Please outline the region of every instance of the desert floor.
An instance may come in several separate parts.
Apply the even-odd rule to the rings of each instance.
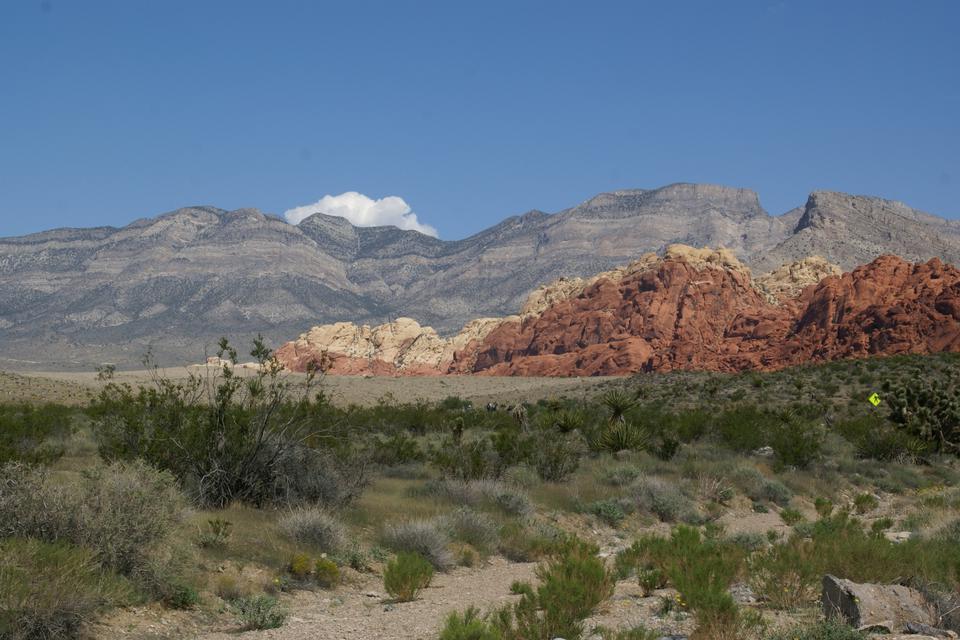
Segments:
[[[370,406],[382,401],[405,403],[421,401],[434,402],[453,396],[471,400],[476,404],[496,402],[502,405],[557,397],[582,398],[595,394],[598,387],[623,378],[538,378],[471,376],[423,377],[389,377],[327,376],[319,385],[334,404]],[[54,402],[72,405],[87,403],[107,383],[94,372],[0,372],[0,401]],[[134,386],[151,384],[153,371],[117,371],[112,381]],[[186,379],[190,373],[203,374],[213,371],[202,367],[183,367],[159,370],[168,380]]]

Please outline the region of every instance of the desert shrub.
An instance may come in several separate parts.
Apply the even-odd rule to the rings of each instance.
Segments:
[[[637,578],[638,584],[641,588],[644,597],[649,597],[655,590],[663,588],[667,586],[668,582],[667,576],[660,568],[650,567],[637,570]]]
[[[275,597],[264,595],[244,597],[234,600],[231,605],[245,630],[256,630],[273,629],[281,627],[286,620],[288,614],[279,604]]]
[[[0,466],[13,460],[28,463],[49,463],[61,457],[64,452],[63,446],[53,442],[71,434],[74,410],[62,406],[50,404],[39,406],[24,404],[0,404]]]
[[[225,573],[217,576],[213,589],[214,593],[219,597],[226,601],[232,601],[245,596],[249,595],[249,590],[246,585],[241,584],[238,575],[230,573]]]
[[[742,405],[725,410],[717,418],[715,424],[715,432],[721,442],[733,450],[747,453],[757,449],[767,444],[766,437],[771,421],[770,417],[767,413],[752,405]]]
[[[207,526],[205,530],[201,531],[198,541],[199,546],[207,548],[222,548],[226,546],[231,535],[232,523],[226,520],[218,518],[207,520]]]
[[[804,520],[804,517],[800,511],[790,508],[785,508],[780,511],[780,516],[784,523],[790,526],[796,525]]]
[[[386,466],[404,465],[416,462],[421,462],[426,459],[426,455],[415,439],[405,432],[400,431],[387,438],[375,438],[372,447],[372,460],[378,464]]]
[[[859,514],[864,514],[875,509],[879,506],[879,500],[873,494],[867,493],[861,493],[854,496],[853,504],[855,512]]]
[[[384,571],[384,588],[391,597],[400,602],[405,602],[414,600],[422,590],[429,586],[433,576],[433,568],[428,560],[416,553],[401,552],[392,560],[388,563]]]
[[[960,371],[955,367],[948,367],[939,376],[931,376],[929,372],[918,369],[908,372],[899,383],[885,382],[884,387],[885,399],[889,407],[889,419],[910,435],[927,444],[932,451],[960,455]]]
[[[557,553],[538,566],[536,573],[540,583],[536,591],[537,603],[542,615],[540,619],[546,628],[546,637],[576,638],[582,631],[582,620],[590,615],[599,603],[612,595],[614,586],[613,578],[606,568],[603,560],[597,557],[597,548],[581,541],[571,540]],[[518,615],[518,622],[523,622],[523,618]]]
[[[447,517],[446,522],[452,534],[452,539],[468,544],[484,553],[488,553],[495,549],[499,542],[499,527],[495,520],[486,514],[475,511],[467,507],[461,507]]]
[[[507,463],[502,462],[490,440],[485,438],[463,441],[459,437],[448,436],[439,445],[431,450],[431,462],[441,473],[444,477],[462,480],[476,480],[493,478],[497,477]],[[519,459],[509,463],[514,463],[524,461]]]
[[[279,529],[286,535],[299,542],[311,544],[324,551],[333,553],[342,550],[346,543],[346,537],[343,525],[331,514],[318,506],[305,506],[293,509],[280,518],[278,525]]]
[[[525,464],[520,464],[506,469],[500,478],[507,484],[512,485],[522,489],[529,489],[535,486],[541,480],[536,470]]]
[[[638,510],[644,512],[656,514],[663,522],[675,522],[679,521],[694,522],[699,519],[693,501],[689,498],[675,485],[656,478],[642,477],[635,482],[630,488],[630,494]]]
[[[526,515],[533,511],[533,506],[527,494],[521,490],[503,482],[492,480],[470,480],[440,479],[427,482],[414,493],[419,494],[449,501],[455,504],[477,507],[495,507],[510,515]]]
[[[333,561],[325,557],[321,557],[315,562],[314,566],[313,575],[316,582],[323,588],[332,588],[340,581],[340,571],[338,565]]]
[[[774,545],[765,551],[751,556],[749,560],[749,572],[750,583],[754,591],[773,607],[777,609],[790,609],[812,605],[819,594],[820,567],[812,555],[816,552],[814,542],[795,537],[783,544]]]
[[[604,500],[593,503],[587,506],[587,511],[612,527],[616,527],[626,518],[626,514],[618,501],[614,500]]]
[[[565,542],[566,536],[561,530],[549,525],[537,522],[510,522],[501,529],[499,549],[503,556],[515,562],[528,562],[538,560],[554,552]]]
[[[842,622],[833,620],[829,620],[809,625],[799,626],[776,632],[768,636],[767,640],[867,640],[868,635],[857,630]]]
[[[0,638],[7,640],[44,640],[52,638],[65,639],[79,637],[82,624],[109,606],[124,603],[133,595],[131,587],[123,580],[102,570],[95,554],[89,550],[63,543],[50,543],[29,539],[8,538],[0,542]]]
[[[237,500],[260,506],[273,503],[310,502],[341,505],[356,497],[366,482],[365,468],[351,453],[344,440],[319,424],[324,403],[313,387],[315,379],[312,372],[302,384],[289,381],[260,338],[251,353],[260,366],[252,377],[237,376],[229,363],[215,375],[191,374],[186,381],[176,382],[162,377],[155,365],[155,385],[134,390],[131,386],[109,383],[88,410],[96,425],[100,453],[106,460],[129,460],[140,458],[176,476],[188,494],[203,506],[220,507]],[[237,354],[223,339],[217,355],[236,364]]]
[[[750,495],[752,499],[769,501],[778,505],[783,506],[788,505],[793,496],[793,492],[788,487],[778,480],[765,478],[757,487],[755,492]]]
[[[738,547],[749,553],[765,548],[767,545],[767,536],[756,532],[739,532],[728,537],[727,540],[729,543]]]
[[[787,410],[777,413],[769,437],[769,444],[773,447],[775,454],[775,460],[778,466],[805,469],[816,461],[820,459],[826,434],[825,429],[816,421],[805,416],[802,411]]]
[[[67,542],[92,549],[103,566],[126,575],[132,575],[146,564],[149,554],[171,531],[183,514],[184,502],[172,476],[138,461],[131,463],[116,463],[86,472],[75,482],[68,485],[52,481],[44,470],[13,463],[0,469],[0,534],[8,536],[33,537],[49,542]]]
[[[500,608],[487,622],[487,629],[477,626],[480,632],[500,635],[479,635],[507,640],[566,638],[570,640],[579,640],[583,630],[583,620],[591,614],[597,605],[612,594],[614,582],[603,561],[596,556],[596,547],[575,539],[571,539],[562,543],[537,567],[536,574],[540,584],[536,589],[526,583],[514,583],[511,592],[521,595],[520,602]],[[455,626],[462,627],[466,616],[456,620]],[[476,626],[477,615],[469,617]]]
[[[947,542],[960,545],[960,518],[958,518],[945,525],[937,531],[936,538]]]
[[[914,462],[922,460],[928,452],[929,446],[922,440],[906,431],[893,427],[890,422],[881,418],[877,413],[872,413],[843,420],[837,422],[836,429],[842,436],[853,444],[858,457],[884,461]]]
[[[676,438],[669,436],[661,436],[659,443],[652,448],[654,454],[660,459],[666,461],[672,460],[676,456],[680,449],[681,445],[681,441]]]
[[[289,574],[294,578],[301,581],[306,580],[313,570],[313,561],[310,555],[302,552],[297,552],[292,555],[286,567]]]
[[[537,444],[532,457],[532,461],[540,478],[546,481],[558,482],[566,479],[575,472],[579,465],[584,449],[579,436],[573,435],[558,436],[556,433],[544,432],[537,439]]]
[[[462,614],[455,612],[449,614],[440,635],[440,640],[502,640],[503,635],[497,627],[485,619],[476,607],[470,607]]]
[[[728,589],[743,564],[744,553],[740,548],[718,539],[703,539],[697,529],[681,526],[674,529],[670,538],[644,536],[618,555],[616,562],[617,571],[622,575],[634,571],[660,570],[680,594],[676,604],[694,610],[698,623],[698,638],[742,638],[745,630],[757,624],[755,617],[738,610]]]
[[[384,531],[383,539],[385,546],[398,552],[414,553],[424,558],[435,568],[442,571],[449,569],[453,564],[453,557],[448,547],[450,540],[442,524],[431,520],[413,520],[405,522],[387,526]]]
[[[827,518],[832,515],[834,506],[832,501],[823,497],[817,497],[814,502],[814,506],[817,513],[820,518]]]
[[[617,487],[628,485],[639,477],[641,473],[639,469],[633,466],[622,466],[606,467],[599,473],[598,479],[604,484]]]
[[[665,637],[669,637],[660,632],[641,626],[636,626],[629,629],[623,629],[614,631],[604,628],[598,628],[594,629],[594,633],[599,635],[600,640],[660,640]]]

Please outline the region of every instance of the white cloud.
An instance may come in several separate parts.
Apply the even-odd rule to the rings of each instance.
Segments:
[[[294,208],[286,211],[283,215],[289,223],[296,225],[311,215],[320,213],[347,218],[353,225],[362,227],[391,225],[406,230],[414,230],[433,237],[438,237],[438,232],[434,227],[420,222],[407,203],[399,196],[390,196],[379,199],[373,199],[363,194],[351,191],[336,195],[326,195],[315,203]]]

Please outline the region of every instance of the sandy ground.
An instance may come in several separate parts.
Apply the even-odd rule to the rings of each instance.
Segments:
[[[510,585],[515,581],[533,581],[535,563],[513,563],[495,556],[483,567],[454,569],[448,573],[437,573],[431,585],[414,602],[391,603],[384,592],[381,577],[366,573],[332,591],[298,591],[281,597],[281,602],[291,613],[286,623],[279,629],[243,632],[241,638],[284,640],[362,640],[412,639],[435,640],[448,614],[474,606],[486,611],[519,598],[510,594]],[[237,637],[241,629],[229,613],[206,615],[144,607],[118,611],[90,630],[96,638],[103,640],[164,639],[195,638],[205,640],[229,640]]]
[[[617,378],[543,378],[468,376],[426,377],[387,377],[327,376],[320,386],[335,404],[343,406],[353,404],[369,406],[382,400],[400,403],[422,401],[435,402],[452,395],[471,400],[476,404],[491,402],[510,404],[521,401],[534,402],[543,399],[566,397],[576,398],[596,393],[597,387]],[[59,402],[67,404],[83,404],[96,394],[105,382],[97,379],[97,374],[92,372],[0,372],[0,401]],[[135,386],[151,383],[151,371],[126,371],[115,374],[114,381]],[[204,367],[162,369],[162,374],[171,379],[184,379],[191,372],[204,372]]]

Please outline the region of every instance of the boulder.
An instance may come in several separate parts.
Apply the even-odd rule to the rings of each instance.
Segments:
[[[860,584],[828,575],[823,578],[821,602],[825,616],[829,618],[838,618],[856,628],[889,633],[905,633],[909,624],[921,624],[932,630],[937,623],[937,616],[933,605],[917,590],[901,585]]]

